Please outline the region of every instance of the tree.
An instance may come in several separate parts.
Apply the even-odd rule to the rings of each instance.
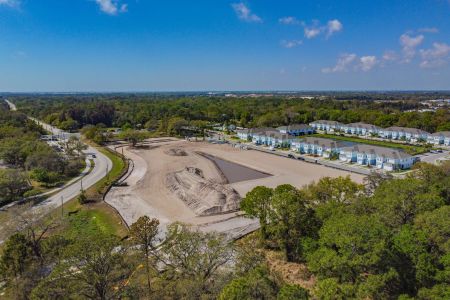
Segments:
[[[357,216],[350,214],[345,214],[332,217],[325,221],[320,231],[319,244],[319,248],[308,256],[308,268],[320,277],[318,278],[336,278],[339,284],[355,283],[360,282],[365,280],[365,274],[377,275],[388,271],[388,265],[393,263],[393,257],[389,247],[389,238],[391,233],[387,227],[374,216]]]
[[[424,212],[433,210],[443,205],[444,201],[440,195],[439,191],[429,186],[419,179],[413,178],[406,178],[404,179],[396,179],[383,183],[375,192],[373,196],[370,200],[372,206],[383,221],[388,225],[392,227],[398,227],[404,224],[411,224],[415,216]]]
[[[364,178],[364,182],[366,194],[367,196],[371,196],[380,185],[385,181],[393,179],[393,176],[389,173],[371,172],[370,175],[369,175]]]
[[[171,293],[167,297],[176,298],[176,297],[197,299],[203,294],[212,296],[217,293],[220,285],[228,275],[226,270],[228,270],[227,265],[231,263],[234,253],[232,245],[225,238],[225,236],[214,233],[207,233],[191,230],[186,224],[175,223],[168,226],[167,237],[157,254],[157,258],[163,267],[162,272],[167,280],[165,281],[166,287],[165,286],[166,293]]]
[[[19,277],[22,276],[31,260],[30,250],[28,241],[25,235],[18,233],[14,234],[6,241],[2,255],[0,259],[0,270],[2,275],[11,278],[15,285],[17,290],[18,286],[17,282]]]
[[[82,297],[90,299],[101,299],[103,300],[120,298],[128,289],[127,280],[131,275],[134,270],[134,266],[127,261],[125,253],[126,249],[119,243],[117,238],[113,236],[98,235],[93,237],[82,236],[67,247],[64,254],[64,259],[54,268],[52,272],[45,280],[41,281],[38,287],[32,292],[32,299],[45,299]]]
[[[238,278],[231,281],[221,292],[218,298],[220,300],[239,300],[243,299],[250,300],[263,300],[276,299],[278,288],[275,282],[270,277],[267,269],[263,267],[258,267],[244,276]]]
[[[309,294],[307,290],[303,288],[298,285],[294,285],[286,284],[288,285],[283,285],[278,293],[277,298],[277,300],[304,300],[309,299]]]
[[[268,226],[271,201],[273,193],[273,189],[262,186],[258,186],[246,194],[246,196],[241,202],[240,207],[248,216],[258,218],[261,227],[260,229],[263,240],[267,240],[268,236],[267,227]]]
[[[168,134],[180,134],[182,128],[189,125],[189,122],[184,119],[185,118],[179,117],[173,117],[175,118],[171,118],[168,122]]]
[[[61,142],[60,143],[60,144],[63,148],[65,150],[66,154],[70,156],[74,156],[75,155],[79,157],[83,155],[83,150],[85,150],[89,147],[81,141],[77,136],[73,135],[71,135],[68,139]]]
[[[301,192],[291,185],[286,184],[278,186],[274,191],[272,198],[272,208],[270,214],[270,231],[285,253],[287,260],[291,262],[303,260],[303,256],[302,241],[306,241],[310,237],[314,237],[317,232],[319,224],[313,209],[308,207],[305,198],[305,194]]]
[[[149,263],[151,251],[155,251],[156,247],[157,237],[158,232],[159,220],[155,219],[151,219],[147,216],[141,216],[136,222],[132,224],[130,230],[130,234],[134,242],[136,242],[139,246],[144,255],[146,271],[147,280],[148,296],[150,299],[151,291],[150,263]]]
[[[10,169],[0,169],[0,204],[4,204],[8,202],[14,201],[22,197],[25,192],[30,189],[30,185],[24,173],[18,170]]]
[[[130,143],[131,143],[133,147],[136,147],[137,144],[143,141],[147,138],[147,133],[141,131],[129,129],[120,133],[120,138],[122,138],[126,140]]]

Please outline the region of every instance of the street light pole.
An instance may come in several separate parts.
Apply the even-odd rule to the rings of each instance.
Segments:
[[[61,196],[61,218],[63,218],[64,214],[64,210],[63,203],[64,205],[63,200],[63,196]]]

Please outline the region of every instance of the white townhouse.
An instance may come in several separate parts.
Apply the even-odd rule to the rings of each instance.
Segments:
[[[276,129],[268,127],[265,127],[261,128],[257,128],[241,129],[236,131],[237,133],[237,135],[240,139],[248,141],[252,140],[253,136],[258,133],[261,133],[267,131],[274,130]]]
[[[341,132],[343,132],[349,134],[364,136],[366,136],[377,135],[380,129],[380,128],[374,125],[360,122],[356,122],[358,123],[354,123],[346,124],[341,126]]]
[[[427,132],[419,129],[413,128],[399,127],[393,126],[395,127],[384,128],[386,129],[381,129],[379,132],[379,136],[386,139],[403,140],[414,142],[423,141],[427,141],[430,134]]]
[[[342,148],[340,152],[339,159],[342,161],[356,163],[360,165],[372,166],[389,171],[400,169],[410,169],[417,159],[401,150],[361,144]]]
[[[436,145],[445,145],[449,146],[450,144],[450,131],[444,131],[442,132],[437,132],[432,134],[428,136],[428,143],[430,143]]]
[[[278,127],[277,130],[282,133],[284,134],[288,134],[292,135],[297,136],[312,134],[314,133],[314,128],[306,124],[290,124],[292,125]]]
[[[338,132],[343,124],[339,122],[335,121],[323,120],[319,120],[317,121],[311,122],[309,125],[315,130],[319,130],[331,132]]]
[[[278,131],[274,130],[268,130],[270,131],[259,132],[254,134],[252,138],[252,142],[255,144],[259,145],[263,145],[277,147],[290,147],[291,143],[295,140],[295,136],[290,135],[288,134],[284,134]]]
[[[296,151],[303,154],[307,154],[316,155],[328,158],[333,154],[339,154],[340,149],[345,145],[341,142],[329,139],[321,138],[309,137],[305,137],[307,138],[296,140],[291,143],[291,150]]]

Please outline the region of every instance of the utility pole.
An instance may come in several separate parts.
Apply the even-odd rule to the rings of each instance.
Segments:
[[[61,196],[61,218],[63,218],[64,214],[64,209],[63,204],[64,204],[63,200],[63,196]]]
[[[83,190],[83,181],[82,183],[83,178],[81,178],[80,182],[81,186],[81,190]]]

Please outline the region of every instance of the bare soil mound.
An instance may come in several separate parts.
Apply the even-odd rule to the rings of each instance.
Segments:
[[[173,156],[187,156],[188,154],[183,149],[177,148],[171,148],[164,152],[168,155]]]
[[[241,198],[237,192],[232,188],[214,180],[204,178],[202,170],[192,167],[187,167],[183,170],[178,172],[169,173],[167,176],[167,188],[172,192],[180,199],[185,202],[188,207],[198,216],[205,216],[234,211],[238,210]]]

